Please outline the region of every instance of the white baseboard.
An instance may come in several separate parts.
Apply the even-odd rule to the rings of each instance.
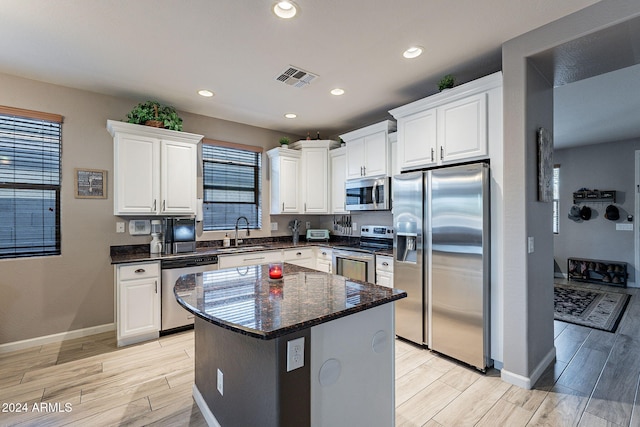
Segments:
[[[513,373],[505,369],[501,369],[501,379],[504,381],[522,388],[529,390],[531,389],[549,366],[555,360],[556,354],[556,350],[554,346],[551,349],[543,359],[533,371],[529,377],[527,377]]]
[[[221,427],[217,420],[211,411],[200,392],[195,384],[193,386],[193,390],[192,394],[195,401],[202,414],[206,421],[208,426],[213,427]]]
[[[56,334],[2,344],[0,344],[0,354],[11,352],[37,346],[69,340],[111,331],[113,331],[117,328],[114,322],[109,324],[101,325],[87,328],[64,332]]]

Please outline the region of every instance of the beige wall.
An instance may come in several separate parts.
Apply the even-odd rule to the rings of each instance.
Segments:
[[[149,236],[132,236],[115,233],[115,223],[119,218],[113,215],[113,141],[106,129],[106,120],[111,119],[122,120],[136,103],[145,100],[117,98],[0,74],[0,105],[4,105],[60,114],[64,116],[63,135],[61,210],[62,251],[61,256],[0,260],[0,344],[114,323],[114,297],[113,270],[109,256],[109,247],[113,245],[149,243]],[[276,146],[281,133],[236,123],[184,113],[184,131],[201,134],[208,138],[261,146],[266,150]],[[74,198],[73,168],[107,169],[109,177],[108,198],[104,200]],[[257,235],[269,235],[269,190],[266,182],[263,186],[263,232],[251,233]],[[221,239],[224,233],[208,233],[198,239]],[[267,162],[265,154],[263,161],[265,177]]]

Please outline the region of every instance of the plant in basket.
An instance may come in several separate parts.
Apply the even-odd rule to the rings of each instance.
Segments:
[[[164,128],[172,130],[181,131],[182,129],[182,120],[178,115],[174,107],[163,105],[156,101],[148,101],[144,103],[140,103],[127,114],[127,119],[128,123],[139,124],[155,127]]]

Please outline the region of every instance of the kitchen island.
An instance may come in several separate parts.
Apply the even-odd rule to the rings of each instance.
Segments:
[[[394,318],[393,301],[406,297],[406,292],[357,281],[285,263],[283,279],[269,280],[269,265],[257,265],[180,276],[174,289],[178,302],[195,316],[195,373],[194,398],[210,425],[227,427],[242,426],[388,426],[394,424]]]

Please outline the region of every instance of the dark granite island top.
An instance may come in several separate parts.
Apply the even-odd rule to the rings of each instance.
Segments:
[[[406,297],[406,292],[353,280],[339,276],[285,263],[283,279],[269,280],[268,265],[256,265],[181,276],[174,287],[178,302],[186,309],[206,321],[230,330],[261,339],[271,339],[397,300]]]
[[[342,425],[385,427],[393,425],[395,418],[394,356],[395,352],[394,301],[406,297],[405,292],[354,280],[285,263],[283,280],[269,280],[268,265],[257,265],[184,275],[179,278],[174,288],[175,297],[183,307],[195,314],[195,378],[193,396],[209,426],[236,427],[254,426],[269,427],[332,427]]]

